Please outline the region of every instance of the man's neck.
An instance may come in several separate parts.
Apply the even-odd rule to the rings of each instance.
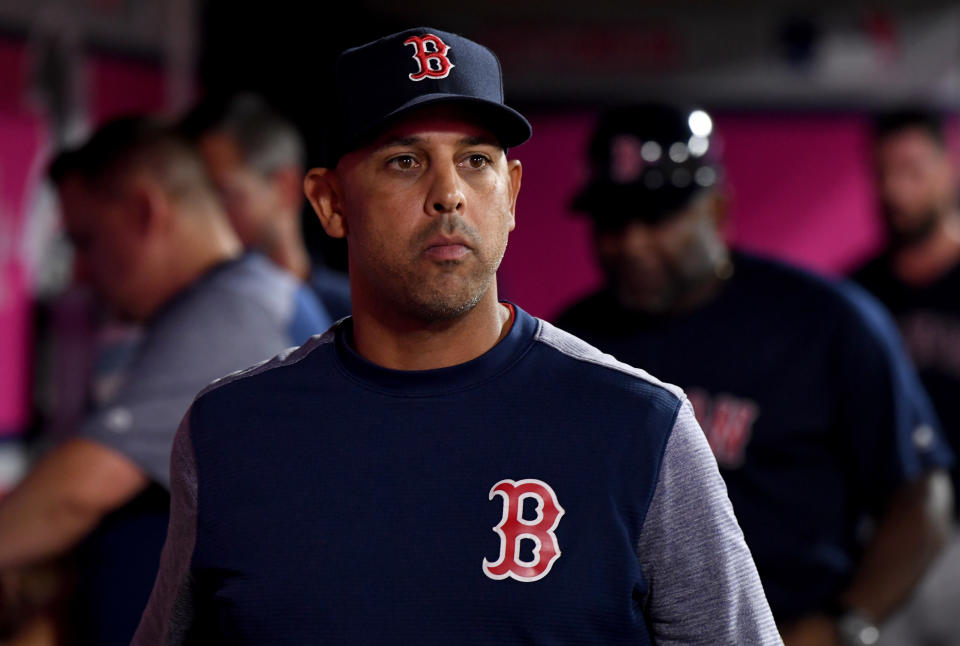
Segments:
[[[726,278],[715,274],[711,274],[704,277],[703,281],[692,287],[676,300],[672,305],[669,313],[673,315],[684,315],[706,306],[717,297],[725,283]]]
[[[295,217],[279,218],[277,224],[263,242],[259,250],[275,264],[303,281],[309,279],[310,269],[310,258],[299,230],[299,218]]]
[[[734,268],[729,250],[724,247],[716,254],[710,267],[697,280],[687,284],[674,299],[661,309],[654,309],[642,307],[636,308],[626,307],[630,309],[635,309],[653,317],[668,317],[683,316],[706,306],[719,296],[729,279],[733,276]]]
[[[461,364],[480,356],[497,344],[510,330],[511,310],[498,303],[496,286],[492,285],[478,304],[463,316],[451,320],[428,324],[392,313],[380,311],[375,307],[366,307],[362,297],[353,301],[353,341],[357,352],[366,359],[380,366],[397,370],[430,370]]]
[[[243,250],[240,242],[224,217],[210,218],[199,215],[194,218],[182,218],[174,235],[179,242],[166,246],[172,251],[164,264],[162,285],[158,283],[154,305],[144,318],[149,319],[168,302],[187,289],[215,266],[241,255]]]
[[[960,211],[953,211],[948,217],[942,218],[932,233],[920,242],[894,250],[892,256],[892,270],[899,280],[909,285],[921,286],[936,281],[960,263]]]

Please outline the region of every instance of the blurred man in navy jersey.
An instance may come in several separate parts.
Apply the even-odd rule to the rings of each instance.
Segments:
[[[957,169],[949,153],[942,119],[935,112],[912,109],[883,114],[875,120],[874,159],[881,207],[888,239],[888,247],[853,274],[855,278],[893,312],[910,354],[940,418],[946,436],[955,451],[960,447],[960,326],[960,203],[958,199]],[[907,631],[888,644],[960,644],[960,619],[955,611],[960,605],[960,539],[955,535],[953,543],[918,594],[918,598],[893,629]],[[952,473],[955,493],[960,483],[956,467]]]
[[[705,111],[652,105],[617,110],[602,118],[590,145],[591,182],[576,198],[575,207],[593,218],[596,255],[606,277],[606,286],[561,314],[557,324],[621,360],[641,367],[685,388],[714,452],[786,645],[867,645],[875,642],[879,624],[904,601],[944,542],[950,511],[950,488],[944,468],[952,462],[926,398],[900,348],[895,331],[880,307],[862,292],[848,285],[836,285],[801,270],[728,249],[722,234],[726,205],[721,186],[722,170],[711,148],[712,121]]]

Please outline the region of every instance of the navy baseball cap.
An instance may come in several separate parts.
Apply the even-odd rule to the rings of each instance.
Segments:
[[[413,110],[430,105],[453,104],[463,107],[494,134],[504,148],[520,145],[531,137],[531,125],[521,114],[504,103],[500,62],[491,50],[459,35],[426,27],[421,27],[393,34],[367,44],[343,51],[336,61],[336,93],[338,113],[338,130],[334,135],[332,163],[344,154],[363,145],[379,135],[388,124]]]
[[[573,210],[588,214],[598,226],[615,228],[637,219],[653,223],[666,220],[688,204],[700,192],[717,184],[720,178],[721,170],[712,146],[712,120],[705,111],[658,104],[645,104],[615,110],[601,116],[589,145],[590,177],[587,186],[576,195],[571,206]]]

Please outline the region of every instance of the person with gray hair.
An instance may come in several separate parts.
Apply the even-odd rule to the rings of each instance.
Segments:
[[[300,214],[303,204],[301,184],[306,160],[306,150],[300,134],[294,125],[275,111],[259,95],[241,94],[222,104],[211,103],[199,105],[183,122],[184,133],[194,140],[221,197],[231,222],[246,248],[258,250],[279,266],[311,285],[334,320],[350,314],[349,286],[345,276],[322,265],[313,266],[301,231]]]

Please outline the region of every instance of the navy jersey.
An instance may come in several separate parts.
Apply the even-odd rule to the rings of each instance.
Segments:
[[[385,369],[364,360],[351,349],[349,317],[296,351],[214,384],[197,398],[178,433],[172,460],[173,499],[171,524],[158,580],[134,644],[498,644],[781,644],[759,581],[708,446],[681,391],[623,364],[516,308],[510,333],[487,353],[463,365],[411,373]]]
[[[935,281],[923,286],[908,285],[900,281],[890,269],[890,256],[880,255],[858,270],[852,277],[889,308],[896,320],[911,357],[939,415],[945,434],[955,453],[960,447],[960,381],[960,265],[956,266]],[[960,500],[960,471],[955,467],[952,475],[955,489],[955,500]]]
[[[833,283],[786,265],[734,253],[734,275],[710,303],[685,315],[657,318],[625,311],[608,290],[596,293],[561,315],[557,324],[622,360],[644,368],[685,388],[715,454],[777,621],[784,622],[828,607],[850,580],[862,550],[864,521],[881,514],[897,487],[933,467],[950,463],[950,454],[936,429],[936,418],[903,353],[894,328],[879,306],[861,290]]]

